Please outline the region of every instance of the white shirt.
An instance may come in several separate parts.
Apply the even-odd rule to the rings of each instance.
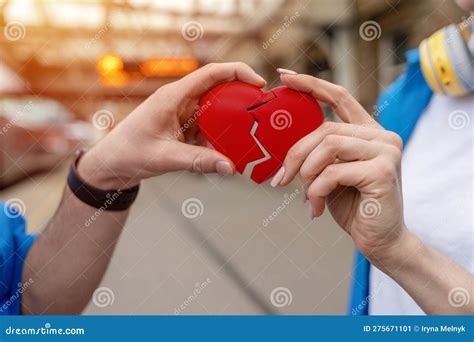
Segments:
[[[402,164],[402,182],[405,222],[408,228],[426,244],[436,249],[470,272],[474,274],[474,230],[473,197],[474,186],[473,182],[474,122],[474,95],[456,98],[434,95],[418,122],[412,135],[405,148]],[[415,315],[424,313],[408,294],[395,282],[375,267],[371,266],[369,288],[370,286],[369,315]]]

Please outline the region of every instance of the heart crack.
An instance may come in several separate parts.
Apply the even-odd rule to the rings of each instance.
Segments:
[[[255,134],[258,127],[258,121],[254,116],[254,123],[250,131],[250,134],[263,154],[264,154],[264,157],[258,159],[248,163],[245,168],[243,172],[243,175],[247,175],[247,176],[251,177],[253,171],[256,166],[267,161],[267,160],[271,159],[271,155],[270,154],[261,143]]]

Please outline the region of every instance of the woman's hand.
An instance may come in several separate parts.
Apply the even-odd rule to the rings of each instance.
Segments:
[[[341,119],[342,123],[327,122],[294,145],[284,161],[284,171],[279,173],[280,185],[288,184],[299,172],[305,185],[314,216],[320,216],[327,205],[334,219],[352,238],[359,251],[367,257],[371,263],[391,277],[413,298],[426,314],[433,315],[474,314],[474,302],[468,300],[474,296],[473,275],[433,248],[426,245],[406,228],[404,223],[400,171],[402,142],[399,136],[383,129],[344,88],[306,75],[282,75],[282,80],[288,87],[311,94],[315,98],[330,105]],[[459,303],[459,295],[464,302]]]
[[[284,174],[279,184],[286,185],[299,173],[304,183],[307,196],[311,204],[313,217],[320,217],[327,206],[336,221],[352,238],[358,249],[374,263],[378,264],[377,259],[382,259],[389,255],[407,231],[404,225],[400,172],[402,141],[397,134],[383,129],[344,88],[307,75],[281,75],[283,83],[293,89],[311,94],[314,98],[331,106],[343,122],[326,122],[316,130],[296,143],[290,150],[284,162]]]
[[[171,171],[187,170],[206,173],[217,172],[226,176],[235,173],[235,166],[228,158],[213,149],[207,147],[208,143],[203,139],[198,130],[196,121],[200,114],[198,104],[200,98],[213,87],[222,82],[238,80],[262,87],[266,84],[265,80],[244,63],[224,63],[222,64],[209,64],[179,80],[161,87],[138,107],[109,134],[82,157],[78,167],[80,175],[90,184],[103,189],[115,189],[133,186],[143,179]],[[187,142],[199,144],[188,144]]]

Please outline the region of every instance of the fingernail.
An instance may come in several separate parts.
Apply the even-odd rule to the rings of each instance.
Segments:
[[[310,204],[309,208],[310,212],[310,220],[314,220],[315,217],[312,206]]]
[[[266,85],[267,83],[265,79],[261,76],[257,74],[258,78]]]
[[[216,171],[220,174],[225,176],[232,175],[233,173],[233,169],[229,162],[225,161],[218,161],[216,165]]]
[[[282,166],[275,175],[270,183],[272,187],[276,187],[282,180],[284,176],[285,170],[284,166],[283,168]]]
[[[278,68],[275,70],[281,74],[293,75],[297,75],[297,72],[296,72],[292,70],[282,68]]]

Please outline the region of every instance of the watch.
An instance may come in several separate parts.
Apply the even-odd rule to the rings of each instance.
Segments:
[[[101,190],[85,182],[79,175],[77,170],[77,166],[80,159],[85,152],[84,150],[80,150],[76,153],[76,157],[71,166],[67,180],[68,185],[73,194],[81,201],[95,208],[106,211],[122,211],[128,209],[134,202],[138,194],[139,188],[139,184],[131,188],[125,189]]]

